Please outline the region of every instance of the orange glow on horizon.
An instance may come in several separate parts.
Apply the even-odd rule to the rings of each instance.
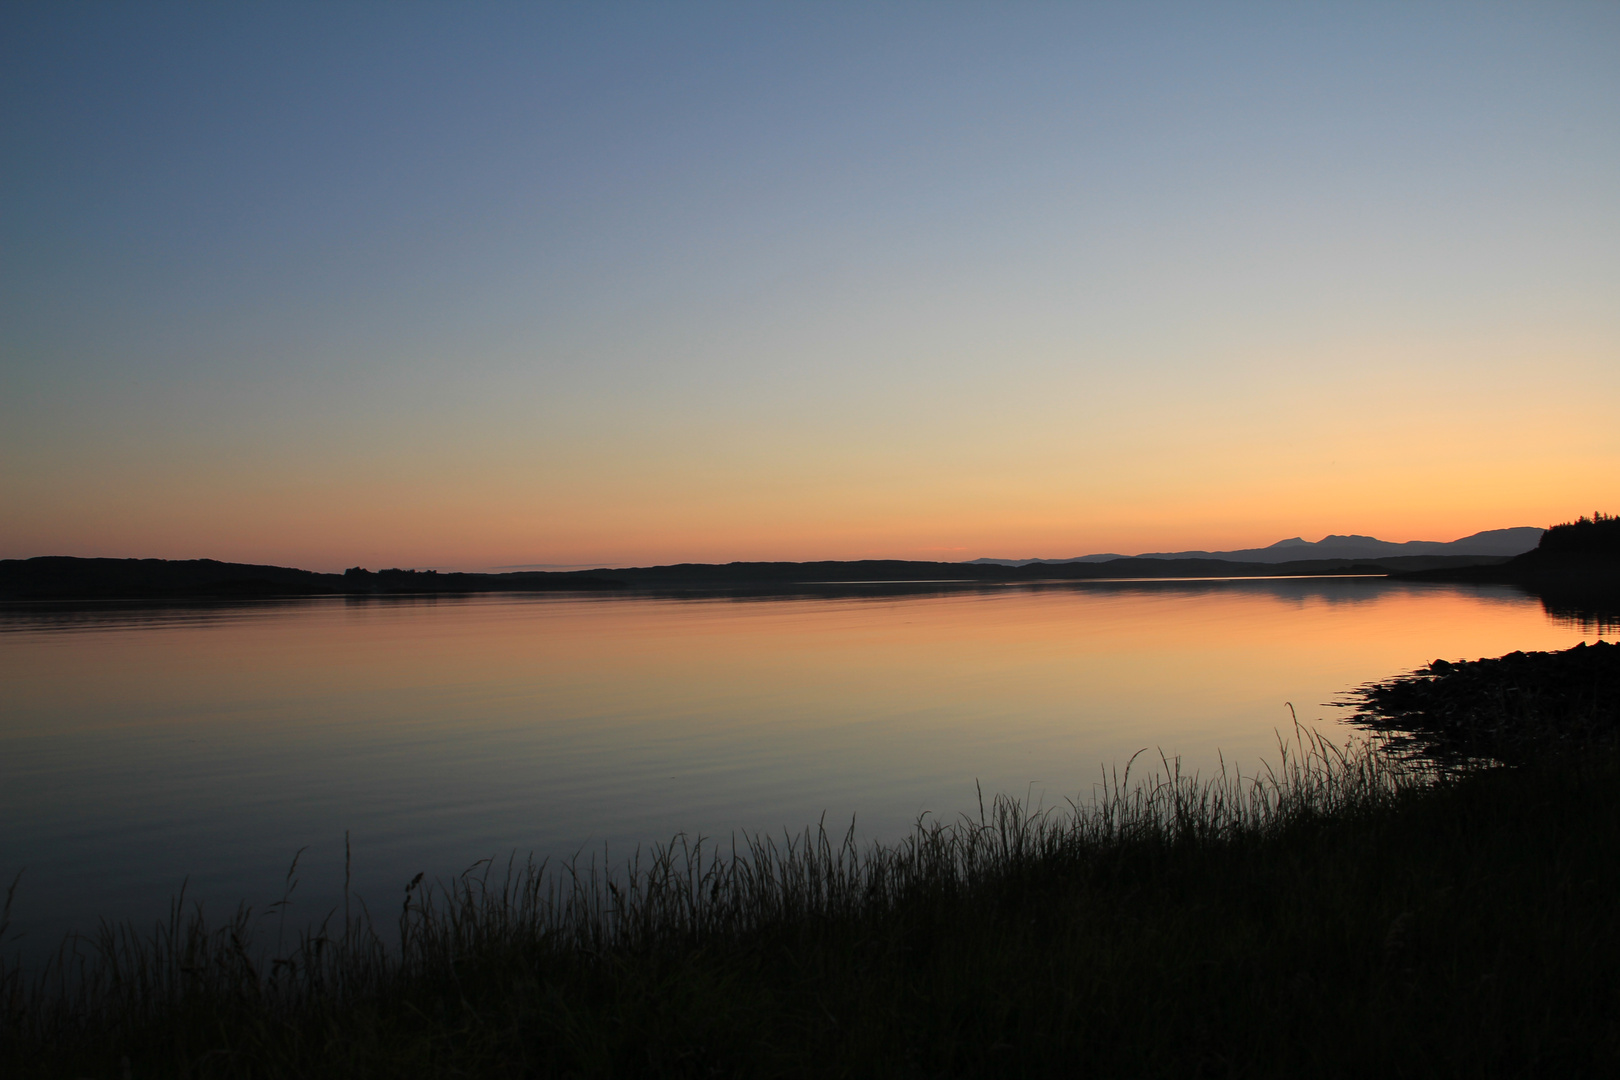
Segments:
[[[1255,374],[1252,394],[1205,398],[1196,386],[1158,397],[1150,410],[1120,396],[1118,417],[1083,397],[1018,398],[1012,412],[996,413],[964,398],[886,417],[874,405],[870,423],[844,434],[803,418],[769,429],[754,418],[716,415],[698,437],[643,403],[603,432],[580,426],[520,438],[498,408],[479,426],[464,421],[428,440],[409,441],[405,427],[341,433],[347,444],[369,439],[378,448],[365,458],[313,444],[256,459],[144,456],[61,462],[48,470],[0,476],[0,495],[13,512],[0,533],[0,558],[58,555],[219,559],[335,570],[355,565],[480,569],[515,565],[616,566],[743,560],[1061,558],[1092,554],[1264,547],[1281,539],[1355,533],[1390,541],[1452,540],[1486,529],[1552,524],[1617,503],[1620,456],[1602,394],[1573,401],[1498,356],[1499,379],[1454,391],[1435,375],[1393,397],[1377,377],[1340,391],[1314,385],[1277,389]]]

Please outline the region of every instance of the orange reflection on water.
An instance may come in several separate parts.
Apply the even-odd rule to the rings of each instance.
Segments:
[[[461,731],[563,725],[655,742],[746,732],[794,730],[804,734],[860,724],[889,740],[954,731],[975,743],[995,731],[1060,734],[1075,754],[1100,731],[1131,732],[1131,743],[1190,749],[1222,734],[1247,747],[1278,722],[1287,699],[1311,717],[1326,697],[1431,660],[1565,646],[1581,639],[1580,629],[1550,622],[1534,603],[1511,593],[1392,586],[1380,580],[1098,584],[965,591],[922,596],[771,600],[516,597],[353,602],[157,613],[151,621],[85,625],[73,634],[12,625],[0,669],[12,688],[0,720],[6,735],[204,726],[249,731],[268,724],[280,739],[348,735],[369,740],[448,726]],[[1109,760],[1099,745],[1090,763]]]
[[[400,601],[335,601],[91,615],[4,615],[0,629],[0,820],[6,821],[0,875],[28,865],[33,894],[64,919],[119,914],[121,904],[158,912],[185,876],[230,902],[277,883],[291,853],[308,843],[306,897],[334,887],[344,830],[353,831],[364,883],[391,890],[417,870],[451,873],[478,857],[515,850],[562,855],[609,840],[620,850],[685,830],[712,835],[856,819],[862,836],[894,835],[925,811],[950,817],[975,805],[975,785],[1052,802],[1089,792],[1100,767],[1120,765],[1141,748],[1182,756],[1190,769],[1212,768],[1218,752],[1252,770],[1291,723],[1286,701],[1309,723],[1334,724],[1325,702],[1358,686],[1432,661],[1571,646],[1584,635],[1514,592],[1399,586],[1376,578],[1186,583],[1093,583],[887,596],[781,599],[522,596]]]

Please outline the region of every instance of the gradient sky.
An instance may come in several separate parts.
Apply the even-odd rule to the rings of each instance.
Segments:
[[[0,23],[0,558],[56,554],[219,558],[307,566],[487,566],[873,557],[962,558],[1238,547],[1338,531],[1427,540],[1617,508],[1620,474],[1620,5],[1613,4],[242,4],[11,4]]]

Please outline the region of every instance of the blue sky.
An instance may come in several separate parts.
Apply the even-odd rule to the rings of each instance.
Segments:
[[[1566,517],[1617,491],[1620,389],[1620,9],[1612,5],[1043,5],[216,5],[10,4],[0,16],[0,355],[1,557],[60,553],[242,558],[307,565],[646,562],[691,558],[962,557],[1248,545],[1331,531],[1433,539]]]

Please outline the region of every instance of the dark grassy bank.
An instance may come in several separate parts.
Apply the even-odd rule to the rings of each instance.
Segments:
[[[334,913],[324,929],[275,946],[274,923],[244,912],[214,925],[183,911],[154,935],[116,927],[76,946],[79,959],[42,976],[6,968],[0,1074],[10,1077],[551,1076],[1278,1076],[1593,1075],[1620,1062],[1620,926],[1613,913],[1620,886],[1620,762],[1611,751],[1571,753],[1448,779],[1365,747],[1345,753],[1310,739],[1261,779],[1161,777],[1142,785],[1121,778],[1081,807],[1042,816],[997,799],[980,819],[918,829],[905,843],[863,850],[819,832],[737,851],[678,844],[616,879],[486,867],[441,888],[412,887],[389,904]]]

